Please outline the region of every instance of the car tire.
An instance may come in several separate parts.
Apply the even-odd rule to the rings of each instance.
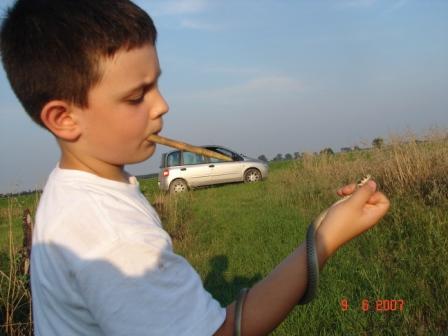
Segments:
[[[172,181],[169,187],[169,191],[171,194],[187,192],[188,190],[188,186],[185,180],[181,179],[177,179],[173,181]]]
[[[262,177],[261,173],[258,169],[254,168],[247,169],[244,175],[244,181],[245,183],[249,183],[261,181]]]

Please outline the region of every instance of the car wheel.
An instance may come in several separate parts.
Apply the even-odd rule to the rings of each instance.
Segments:
[[[261,180],[262,178],[261,174],[259,170],[254,168],[251,168],[247,170],[244,175],[244,181],[247,183],[256,182]]]
[[[188,191],[188,186],[184,179],[177,179],[173,181],[172,181],[169,188],[170,193],[180,193]]]

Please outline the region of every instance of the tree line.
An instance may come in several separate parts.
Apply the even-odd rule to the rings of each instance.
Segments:
[[[279,153],[269,161],[265,154],[258,156],[258,159],[265,162],[274,161],[281,161],[286,160],[301,159],[305,153],[295,152],[293,154],[289,153],[283,154]],[[379,137],[372,140],[372,147],[374,148],[381,149],[384,145],[384,139]],[[332,155],[335,153],[331,147],[327,147],[317,152],[312,153],[315,155]],[[352,147],[344,147],[340,148],[340,152],[360,151],[368,148],[361,148],[358,146],[354,146]]]

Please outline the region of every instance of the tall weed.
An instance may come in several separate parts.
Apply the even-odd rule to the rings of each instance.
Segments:
[[[285,174],[283,178],[296,183],[302,183],[306,192],[315,196],[317,190],[321,191],[330,188],[335,188],[347,183],[355,182],[361,177],[370,173],[378,183],[381,189],[390,195],[399,196],[411,196],[421,200],[428,204],[438,204],[446,202],[448,197],[448,141],[447,134],[432,133],[426,136],[423,141],[417,139],[412,133],[401,136],[392,136],[384,147],[380,149],[377,148],[333,155],[304,155],[302,159],[296,162],[294,174]]]
[[[7,215],[8,229],[7,266],[3,265],[0,271],[0,311],[1,315],[0,326],[0,330],[10,336],[17,336],[32,335],[33,331],[30,280],[29,276],[30,238],[31,231],[29,227],[24,226],[24,239],[23,246],[18,247],[14,241],[13,228],[13,205],[17,206],[17,202],[10,198],[8,201]],[[30,215],[25,218],[30,220]],[[29,215],[29,209],[25,213]]]

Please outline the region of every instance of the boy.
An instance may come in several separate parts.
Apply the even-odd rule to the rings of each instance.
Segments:
[[[150,17],[128,0],[18,0],[8,13],[1,30],[1,49],[3,63],[12,87],[27,112],[36,122],[54,135],[61,150],[60,160],[48,179],[39,203],[34,231],[31,266],[34,326],[36,335],[229,335],[233,332],[235,302],[224,309],[204,290],[200,278],[187,261],[173,252],[170,238],[163,229],[157,215],[139,190],[137,180],[124,171],[124,165],[146,160],[154,153],[155,144],[146,140],[148,135],[160,132],[163,126],[162,117],[169,109],[158,89],[157,82],[161,72],[156,51],[156,30]],[[244,304],[242,335],[264,335],[275,328],[303,296],[307,286],[306,251],[303,243],[269,275],[251,289]],[[341,195],[354,194],[349,200],[332,208],[316,234],[316,242],[319,267],[341,246],[377,223],[390,205],[385,195],[375,191],[376,185],[373,181],[354,192],[354,185],[346,186],[337,192]]]

